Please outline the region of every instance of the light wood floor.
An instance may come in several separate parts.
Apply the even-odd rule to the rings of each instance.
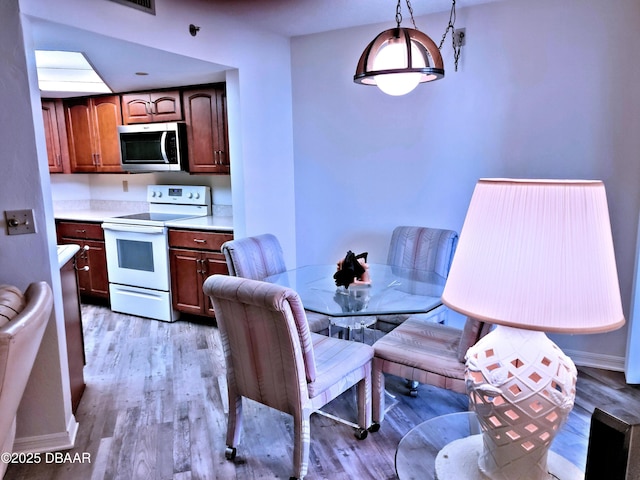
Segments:
[[[217,328],[212,324],[181,321],[172,324],[114,313],[104,307],[83,304],[87,362],[85,369],[87,388],[76,415],[80,427],[75,448],[70,453],[90,454],[90,462],[70,464],[9,465],[5,480],[99,479],[288,479],[292,466],[292,423],[290,417],[250,401],[246,402],[243,436],[235,462],[224,459],[227,403],[224,364]],[[433,416],[467,410],[467,396],[428,386],[420,386],[418,398],[407,397],[402,379],[388,377],[388,390],[396,395],[397,403],[388,413],[380,431],[361,441],[356,440],[350,427],[318,415],[312,416],[311,434],[312,440],[308,480],[395,479],[394,456],[399,441],[411,428]],[[577,399],[569,421],[551,447],[583,469],[586,462],[590,417],[595,405],[612,412],[627,411],[640,415],[640,389],[625,385],[623,374],[592,369],[580,369]],[[354,392],[348,392],[329,406],[334,413],[355,422]]]

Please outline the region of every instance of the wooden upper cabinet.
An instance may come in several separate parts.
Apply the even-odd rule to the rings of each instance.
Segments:
[[[123,122],[127,124],[181,121],[183,120],[180,90],[171,90],[169,91],[144,92],[125,94],[121,95]]]
[[[200,88],[187,88],[183,90],[183,101],[185,120],[187,125],[189,172],[194,173],[217,174],[230,174],[230,164],[228,150],[228,133],[227,126],[226,93],[224,83]]]
[[[52,100],[42,99],[42,109],[49,169],[50,173],[70,173],[69,151],[68,149],[66,127],[62,100],[58,99]]]
[[[71,170],[73,172],[96,172],[121,173],[119,143],[117,126],[122,124],[122,121],[119,96],[103,96],[101,97],[87,97],[68,99],[64,101]]]

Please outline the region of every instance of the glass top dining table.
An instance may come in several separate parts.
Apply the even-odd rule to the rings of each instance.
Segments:
[[[371,280],[370,284],[351,284],[348,288],[336,286],[333,276],[336,271],[336,264],[329,264],[304,266],[267,277],[265,281],[288,287],[296,291],[300,297],[305,309],[335,317],[426,313],[441,305],[441,296],[445,283],[445,278],[435,273],[381,264],[368,264]]]

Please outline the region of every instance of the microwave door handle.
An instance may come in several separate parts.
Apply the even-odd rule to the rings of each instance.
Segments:
[[[168,132],[164,131],[166,132],[162,132],[161,141],[161,152],[164,162],[165,163],[169,163],[169,160],[167,156],[166,149],[166,144]]]

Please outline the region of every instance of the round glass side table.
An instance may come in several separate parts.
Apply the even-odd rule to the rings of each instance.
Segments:
[[[477,459],[482,447],[482,441],[480,425],[474,412],[459,412],[436,417],[417,425],[404,436],[397,447],[395,465],[399,480],[457,480],[463,478],[467,480],[481,480],[485,478],[477,468]],[[583,472],[573,464],[556,453],[549,451],[548,464],[551,479],[572,480],[582,480],[584,476]],[[446,447],[445,451],[440,453]]]
[[[419,424],[407,433],[401,440],[397,448],[395,460],[396,472],[400,480],[424,480],[435,479],[435,466],[436,458],[441,449],[455,440],[482,433],[475,412],[459,412],[436,417]]]

